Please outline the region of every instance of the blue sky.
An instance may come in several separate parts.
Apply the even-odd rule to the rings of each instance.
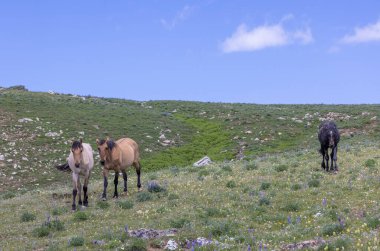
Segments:
[[[215,0],[193,1],[168,0],[154,1],[114,1],[110,0],[72,1],[0,1],[0,87],[22,84],[32,91],[51,91],[74,94],[124,98],[135,100],[184,100],[222,102],[266,103],[323,103],[327,104],[380,103],[380,0],[349,1],[306,1],[302,0],[284,1],[255,1],[251,0],[219,1]]]

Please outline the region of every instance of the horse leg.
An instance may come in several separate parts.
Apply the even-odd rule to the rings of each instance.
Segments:
[[[82,189],[79,176],[78,177],[77,184],[78,196],[79,198],[78,205],[83,205],[82,201],[81,192],[81,187]]]
[[[88,193],[87,195],[88,186],[89,178],[90,174],[87,174],[84,180],[83,190],[84,194],[84,206],[87,207],[88,205]]]
[[[141,177],[140,179],[141,173],[141,165],[139,161],[137,162],[136,162],[133,164],[136,169],[137,179],[137,183],[138,191],[141,191]]]
[[[104,186],[104,188],[102,196],[102,200],[105,201],[106,199],[106,192],[108,184],[108,177],[109,171],[107,169],[103,169]]]
[[[331,161],[331,165],[330,170],[333,171],[334,171],[334,160],[333,162],[334,158],[334,151],[335,147],[333,147],[331,153],[330,157]]]
[[[72,209],[73,211],[76,210],[76,200],[77,190],[77,186],[78,174],[77,174],[73,172],[72,174],[73,186],[72,196],[73,198]]]
[[[325,171],[326,166],[325,168],[325,150],[323,146],[321,146],[321,150],[320,150],[322,157],[322,161],[321,166]]]
[[[118,198],[118,194],[117,189],[118,182],[119,172],[115,171],[115,176],[114,181],[115,189],[113,198]]]
[[[125,170],[122,170],[123,177],[124,183],[124,192],[127,192],[127,174]]]
[[[336,145],[333,150],[334,154],[333,160],[331,161],[334,161],[335,165],[335,170],[338,171],[337,158],[337,150],[338,146]]]
[[[325,152],[325,157],[326,165],[326,169],[325,169],[328,173],[329,169],[329,158],[328,147]]]

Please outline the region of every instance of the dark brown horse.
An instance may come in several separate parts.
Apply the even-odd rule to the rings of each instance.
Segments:
[[[337,158],[337,154],[338,144],[340,140],[340,135],[336,125],[333,121],[325,121],[321,123],[319,127],[318,138],[320,142],[321,146],[320,150],[319,150],[322,156],[322,160],[321,167],[327,171],[329,171],[329,154],[328,149],[331,148],[331,156],[330,154],[331,161],[331,165],[330,170],[333,171],[338,171]]]
[[[127,192],[127,172],[128,167],[133,166],[135,167],[137,175],[137,185],[139,192],[141,189],[141,183],[140,179],[141,171],[140,157],[138,144],[133,140],[129,138],[122,138],[116,141],[108,139],[104,140],[97,140],[98,149],[100,156],[100,162],[103,166],[104,188],[102,196],[103,200],[106,200],[106,192],[108,184],[108,175],[110,170],[115,171],[114,186],[115,184],[114,198],[118,198],[118,193],[117,189],[119,173],[121,172],[123,174],[124,184],[124,192],[128,193]]]

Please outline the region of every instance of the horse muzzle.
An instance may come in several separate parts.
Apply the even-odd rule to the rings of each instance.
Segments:
[[[75,163],[75,167],[78,168],[80,167],[80,163]]]
[[[101,160],[100,163],[103,167],[105,163],[105,161],[103,160]]]

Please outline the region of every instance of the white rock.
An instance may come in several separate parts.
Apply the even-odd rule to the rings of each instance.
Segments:
[[[245,131],[246,134],[252,134],[252,131],[248,130],[249,131]]]
[[[170,239],[167,243],[165,247],[163,248],[166,250],[176,250],[178,247],[178,245],[175,240]]]
[[[211,159],[207,156],[204,157],[193,164],[193,166],[198,167],[204,166],[208,165],[212,163]]]
[[[5,156],[0,154],[0,161],[4,161],[5,157]]]
[[[18,122],[22,123],[33,122],[33,120],[29,118],[21,118],[23,119],[19,119]]]
[[[26,157],[22,157],[22,160],[27,161],[28,161],[28,158]]]
[[[164,140],[162,139],[166,139],[165,135],[163,134],[162,133],[159,137],[159,139]]]
[[[372,121],[373,121],[377,120],[377,116],[375,116],[370,119]]]
[[[54,132],[49,132],[44,135],[47,137],[55,137],[60,136],[60,133]]]
[[[82,131],[78,132],[80,135],[84,135],[85,133]]]

